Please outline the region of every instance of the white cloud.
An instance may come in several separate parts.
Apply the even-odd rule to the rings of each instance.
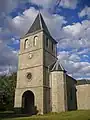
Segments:
[[[90,19],[90,7],[86,6],[79,14],[78,12],[79,17],[81,17],[88,16]]]
[[[12,38],[13,45],[14,44],[19,44],[19,40],[14,38]]]
[[[78,55],[72,54],[69,58],[70,60],[75,62],[80,61],[80,57]]]
[[[68,73],[69,74],[73,76],[74,78],[78,78],[89,77],[90,79],[90,74],[87,73],[90,73],[90,63],[88,62],[86,62],[80,61],[80,55],[79,57],[78,52],[76,53],[74,53],[66,51],[63,51],[58,53],[58,57],[61,63],[67,71]]]
[[[75,9],[78,3],[78,0],[28,0],[31,2],[35,4],[43,6],[44,10],[45,9],[51,8],[52,10],[56,10],[54,9],[55,7],[55,5],[56,7],[58,3],[58,7],[61,6],[64,8],[73,9]]]
[[[0,2],[0,14],[5,17],[8,13],[12,12],[13,9],[14,11],[14,9],[19,7],[20,9],[20,4],[22,6],[23,5],[27,2],[31,0],[3,0],[1,1]]]
[[[87,55],[83,55],[84,58],[89,58],[89,56]]]
[[[73,25],[69,25],[63,28],[65,32],[72,34],[74,36],[78,35],[81,31],[82,27],[83,26],[79,23],[74,23]]]
[[[13,18],[12,23],[13,30],[14,28],[18,34],[19,33],[21,35],[22,35],[27,32],[31,25],[38,13],[38,11],[36,9],[32,8],[26,10],[22,13],[24,14],[20,16],[15,16],[17,17]],[[61,33],[60,32],[60,31],[62,24],[66,23],[66,20],[65,22],[64,17],[56,14],[52,15],[42,10],[42,13],[45,21],[51,33],[54,37],[57,37],[57,34]],[[20,32],[17,32],[18,31]]]
[[[5,44],[4,43],[0,43],[0,74],[8,73],[7,72],[9,69],[9,72],[16,72],[17,68],[17,52],[13,50]]]
[[[53,1],[54,0],[37,0],[39,1],[35,0],[31,0],[29,1],[35,4],[43,6],[44,8],[49,6]]]
[[[4,16],[8,13],[15,9],[16,8],[21,6],[25,4],[26,2],[33,3],[39,6],[43,6],[43,10],[44,9],[48,11],[51,7],[51,9],[55,9],[54,8],[57,4],[58,3],[57,0],[2,0],[4,1],[0,2],[0,11],[3,16]],[[61,0],[60,5],[61,6],[65,8],[74,9],[75,9],[78,2],[78,0]]]
[[[89,48],[85,48],[87,49],[84,49],[78,52],[79,55],[85,54],[89,52],[90,50]]]
[[[12,11],[12,9],[16,7],[17,3],[15,1],[11,0],[2,0],[4,1],[0,1],[0,14],[1,12],[4,16],[4,13],[10,13],[8,12]],[[16,1],[17,1],[18,0],[16,0]]]
[[[83,23],[75,23],[72,25],[68,25],[64,27],[63,28],[61,32],[59,33],[62,33],[58,35],[58,38],[64,38],[60,40],[59,41],[59,47],[63,48],[61,47],[65,48],[69,47],[74,48],[79,48],[77,49],[81,48],[90,47],[90,34],[89,36],[90,32],[90,20],[85,20],[83,21],[81,22]]]
[[[12,19],[12,26],[15,31],[19,36],[23,35],[27,32],[30,27],[38,12],[38,11],[33,8],[31,8],[26,10],[22,13],[24,14],[20,16],[16,16],[16,17]]]
[[[89,56],[88,54],[90,50],[90,34],[89,36],[90,32],[90,20],[86,20],[82,21],[82,23],[75,23],[71,25],[68,25],[64,27],[63,28],[61,32],[62,33],[57,36],[64,39],[59,40],[58,49],[60,48],[60,49],[62,48],[67,50],[61,51],[58,53],[58,57],[60,60],[65,69],[69,72],[67,73],[71,75],[75,78],[90,78],[90,62],[87,60],[89,60]],[[70,50],[68,52],[68,48],[72,50]],[[83,61],[82,59],[83,57]]]
[[[78,1],[79,0],[61,0],[61,1],[60,5],[65,8],[74,9],[76,8]]]

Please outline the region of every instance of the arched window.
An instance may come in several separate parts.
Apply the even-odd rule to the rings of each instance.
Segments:
[[[24,47],[25,49],[29,47],[29,42],[27,38],[25,41]]]
[[[37,45],[38,37],[39,36],[35,36],[33,40],[33,46],[36,46]]]

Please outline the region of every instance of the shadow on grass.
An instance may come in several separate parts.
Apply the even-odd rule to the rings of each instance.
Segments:
[[[14,108],[14,110],[12,111],[4,111],[0,112],[0,118],[10,118],[23,117],[28,117],[34,115],[36,115],[38,112],[37,107],[35,106],[32,112],[29,113],[24,111],[22,108]]]
[[[32,115],[28,114],[19,114],[21,113],[18,114],[13,111],[6,111],[4,112],[0,112],[0,119],[3,118],[10,118],[23,117],[28,117]]]

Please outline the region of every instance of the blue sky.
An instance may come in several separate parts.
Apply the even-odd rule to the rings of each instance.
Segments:
[[[90,0],[61,0],[59,4],[59,0],[8,0],[3,0],[0,4],[0,74],[7,74],[10,72],[17,71],[18,57],[19,46],[20,38],[23,35],[27,32],[38,13],[39,9],[40,10],[46,23],[51,34],[58,42],[57,51],[58,49],[58,57],[60,60],[60,62],[64,67],[67,71],[67,73],[75,78],[80,79],[87,78],[85,79],[90,79],[90,28]]]

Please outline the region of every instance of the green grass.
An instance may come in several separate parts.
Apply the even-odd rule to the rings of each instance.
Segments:
[[[15,118],[1,119],[2,120],[90,120],[90,110],[83,110],[79,111],[74,111],[66,112],[58,113],[54,113],[43,115],[39,115],[28,117],[21,117]]]

